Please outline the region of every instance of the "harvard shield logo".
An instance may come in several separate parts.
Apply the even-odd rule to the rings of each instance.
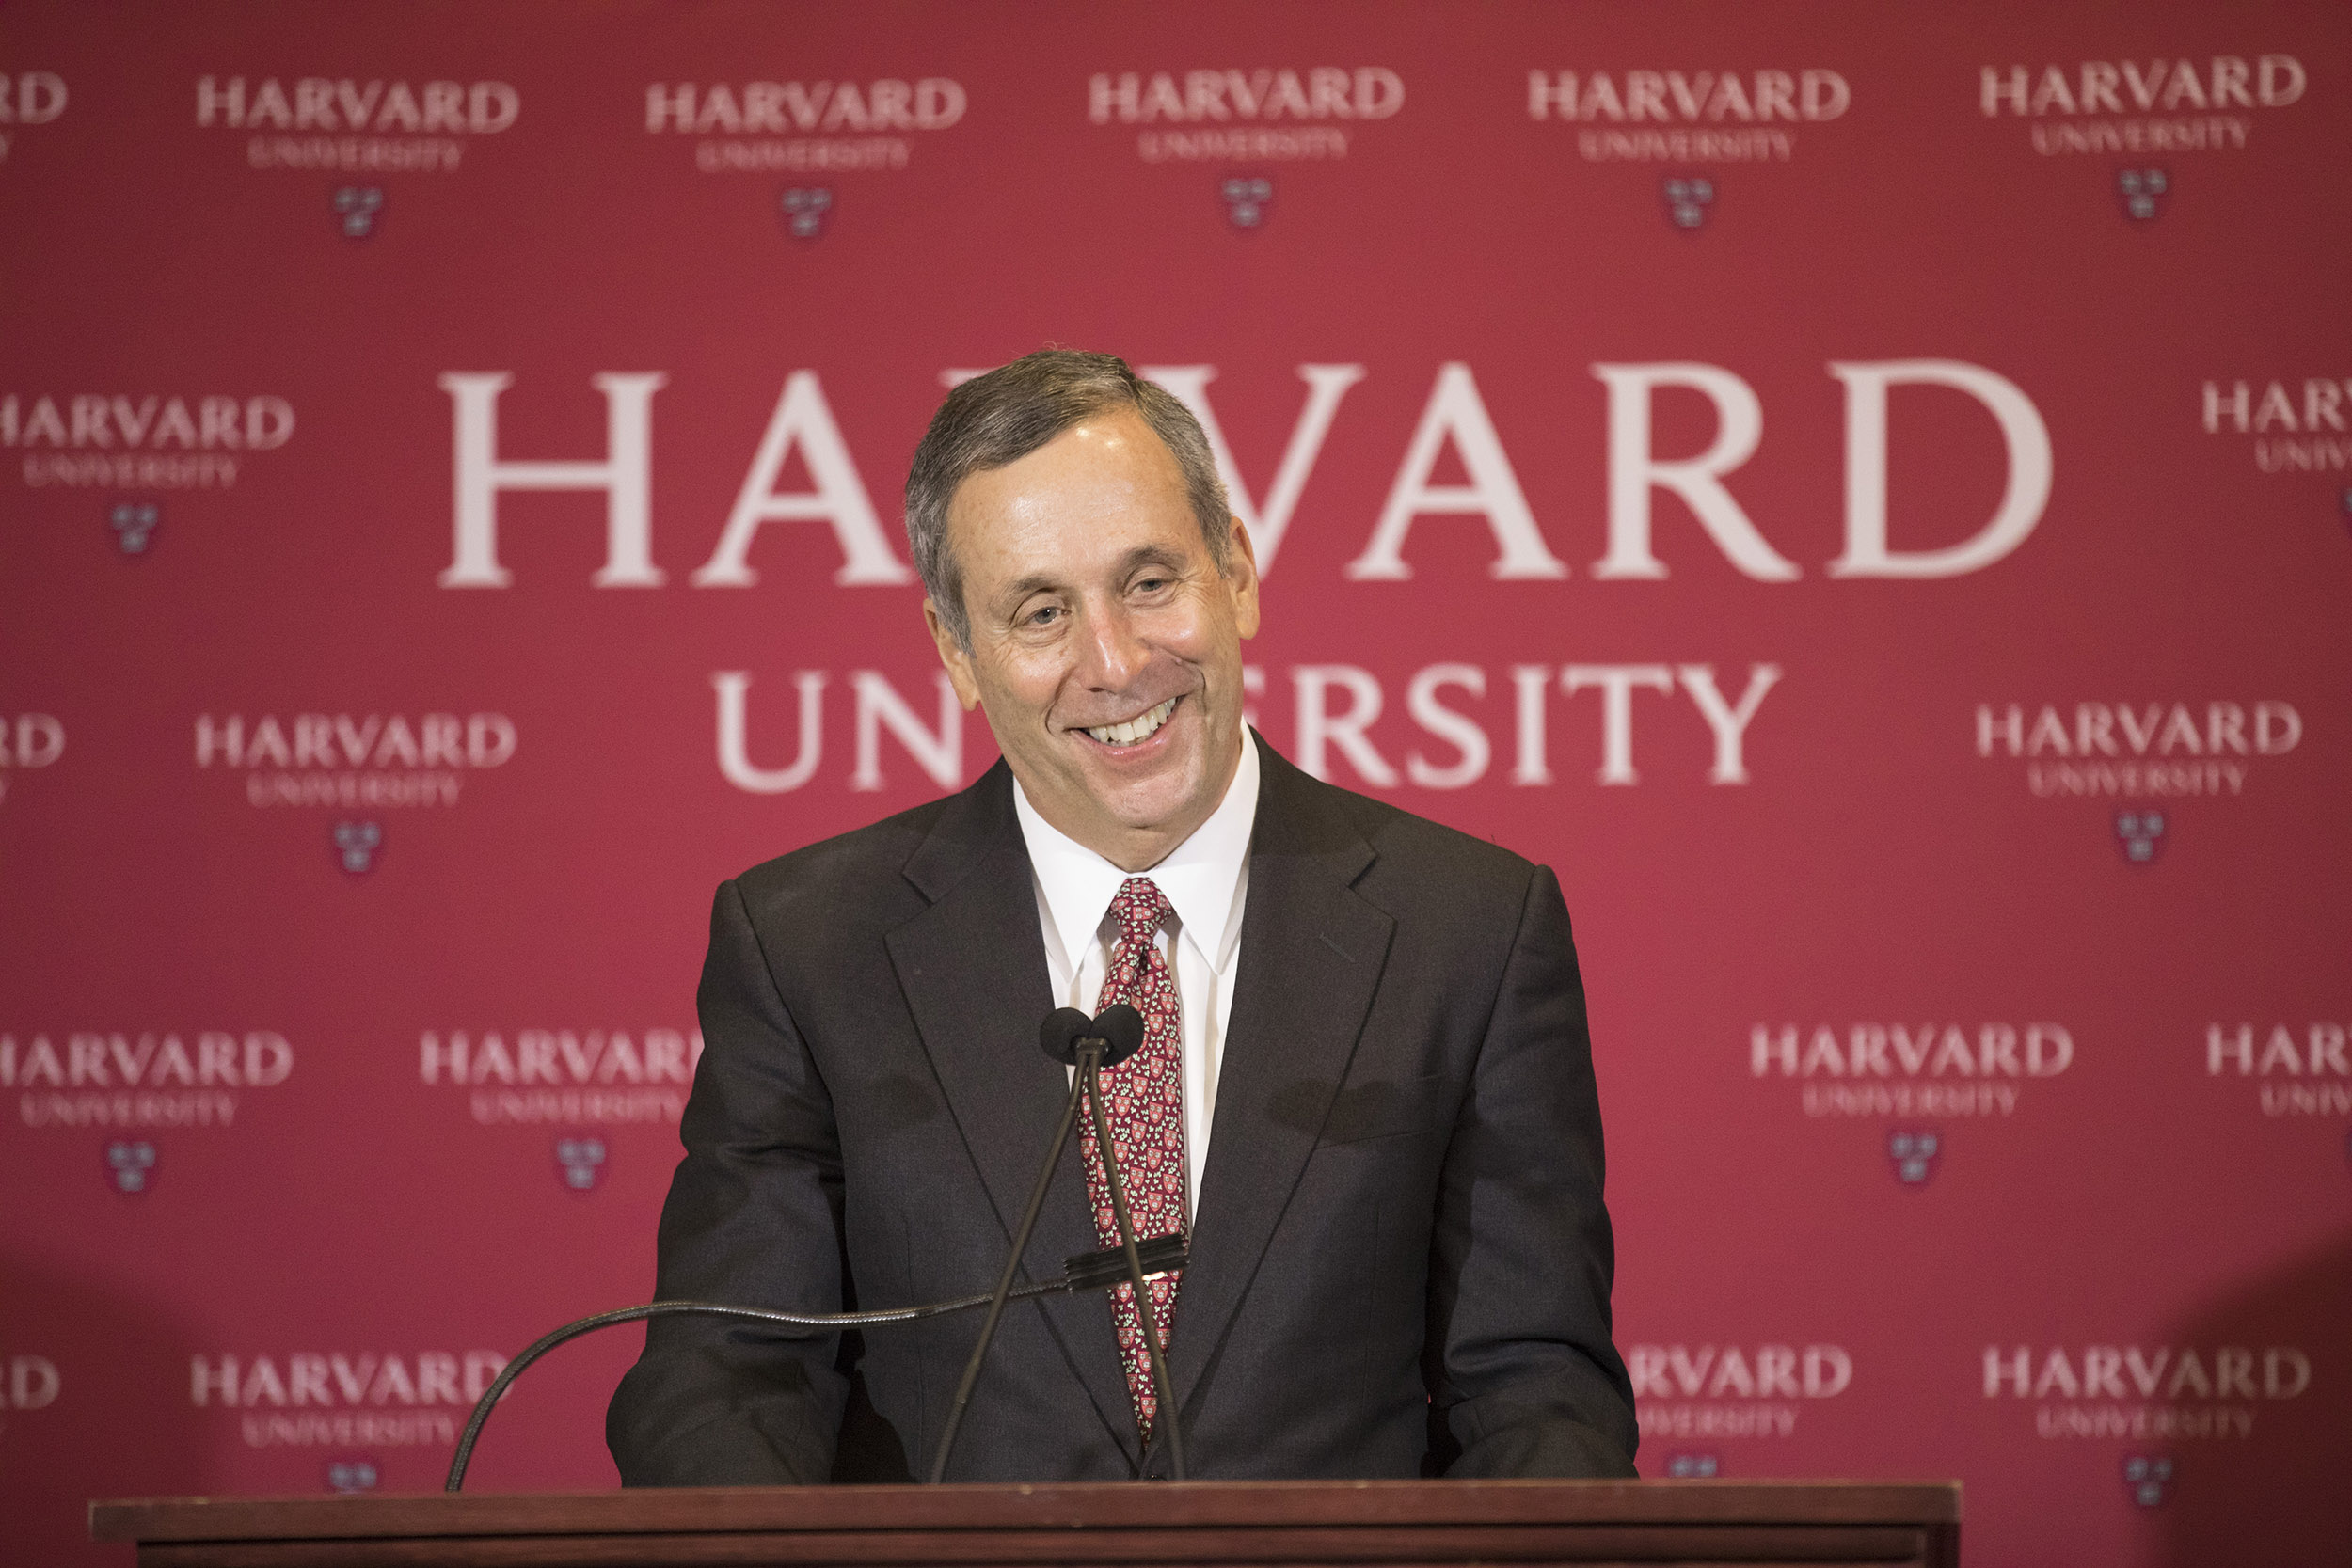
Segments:
[[[155,1146],[147,1140],[117,1140],[105,1147],[104,1161],[110,1184],[119,1192],[131,1195],[142,1194],[149,1190],[155,1180],[158,1157]]]
[[[554,1151],[560,1179],[568,1190],[583,1193],[595,1190],[602,1179],[608,1159],[608,1149],[603,1138],[593,1136],[561,1138],[555,1143]]]
[[[2117,175],[2117,192],[2126,216],[2137,222],[2146,222],[2158,217],[2164,198],[2169,193],[2169,179],[2166,170],[2154,167],[2124,168]]]
[[[1942,1144],[1940,1132],[1933,1129],[1906,1129],[1890,1132],[1886,1149],[1896,1177],[1902,1184],[1912,1187],[1923,1186],[1932,1179],[1939,1161]]]
[[[2156,808],[2128,807],[2117,810],[2114,818],[2114,831],[2120,850],[2127,863],[2140,865],[2152,864],[2160,855],[2169,825],[2166,812]]]
[[[826,218],[835,203],[834,194],[828,187],[793,187],[782,192],[779,202],[788,231],[795,238],[812,240],[822,236]]]
[[[343,1495],[358,1494],[374,1490],[380,1482],[380,1469],[374,1459],[363,1456],[329,1460],[326,1469],[326,1481],[329,1491]]]
[[[2135,1504],[2142,1508],[2156,1508],[2168,1500],[2174,1481],[2174,1460],[2168,1455],[2131,1454],[2124,1457],[2122,1467],[2123,1481],[2128,1494]]]
[[[1715,183],[1705,175],[1668,178],[1662,182],[1661,189],[1669,220],[1674,227],[1688,231],[1697,230],[1705,224],[1715,197]]]
[[[371,820],[337,822],[331,832],[332,846],[342,868],[350,875],[364,875],[373,869],[384,842],[384,832],[380,823]]]
[[[385,207],[385,195],[379,186],[346,186],[337,189],[330,203],[338,220],[340,231],[345,238],[361,239],[372,237],[375,231]]]
[[[1220,193],[1228,208],[1229,222],[1237,230],[1252,230],[1263,223],[1273,193],[1272,182],[1263,177],[1233,177],[1221,182]]]
[[[155,503],[147,501],[125,501],[114,505],[109,512],[107,520],[116,532],[120,551],[128,556],[146,553],[160,520],[160,509]]]

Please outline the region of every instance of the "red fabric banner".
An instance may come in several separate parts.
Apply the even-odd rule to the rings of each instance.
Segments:
[[[24,1561],[117,1561],[79,1540],[90,1496],[434,1487],[469,1402],[506,1356],[559,1321],[643,1299],[697,1041],[691,1001],[712,885],[753,863],[970,782],[995,752],[938,676],[898,516],[906,460],[946,384],[1049,342],[1121,353],[1200,413],[1266,573],[1254,721],[1294,762],[1552,864],[1578,922],[1611,1154],[1618,1339],[1636,1381],[1645,1475],[1963,1477],[1971,1559],[2020,1563],[2334,1560],[2352,1529],[2352,920],[2344,783],[2352,760],[2352,325],[2343,293],[2352,20],[2336,5],[1887,7],[1671,5],[10,6],[0,46],[0,1512]],[[633,1338],[567,1348],[516,1389],[474,1467],[485,1489],[608,1485],[601,1410]]]

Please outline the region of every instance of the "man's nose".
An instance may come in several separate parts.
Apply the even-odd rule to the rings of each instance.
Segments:
[[[1090,608],[1084,617],[1081,673],[1089,686],[1106,690],[1122,690],[1131,685],[1150,657],[1124,605],[1115,603]]]

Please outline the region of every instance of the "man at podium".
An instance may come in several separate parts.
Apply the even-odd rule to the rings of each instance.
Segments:
[[[1249,536],[1229,510],[1201,429],[1178,401],[1109,356],[1046,350],[965,383],[947,396],[913,459],[906,518],[930,632],[961,701],[984,712],[1005,758],[965,791],[761,864],[719,889],[698,1002],[706,1043],[659,1237],[659,1295],[813,1311],[895,1307],[983,1291],[996,1279],[1066,1096],[1067,1069],[1038,1050],[1039,1021],[1057,1006],[1137,1008],[1145,1043],[1103,1078],[1110,1144],[1062,1161],[1023,1266],[1032,1280],[1057,1276],[1065,1258],[1116,1243],[1104,1160],[1121,1171],[1137,1236],[1186,1235],[1188,1264],[1149,1286],[1169,1386],[1161,1409],[1131,1288],[1017,1304],[1002,1321],[953,1451],[949,1480],[1040,1481],[1166,1477],[1174,1421],[1196,1478],[1631,1475],[1636,1432],[1628,1377],[1611,1338],[1612,1238],[1582,990],[1555,877],[1507,851],[1305,775],[1245,726],[1241,642],[1258,629],[1259,586]],[[806,1339],[696,1317],[658,1320],[609,1411],[609,1446],[630,1485],[907,1481],[925,1471],[976,1332],[955,1317]]]

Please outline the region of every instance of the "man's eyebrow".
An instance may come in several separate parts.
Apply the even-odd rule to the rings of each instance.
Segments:
[[[1182,552],[1162,545],[1147,544],[1132,548],[1120,562],[1120,576],[1126,577],[1144,567],[1153,567],[1181,572],[1187,562]],[[1035,594],[1067,592],[1066,584],[1060,578],[1042,572],[1032,572],[1013,580],[996,594],[995,605],[1008,610],[1016,607]]]
[[[1032,573],[1015,580],[1003,589],[997,596],[998,604],[1014,605],[1035,593],[1059,591],[1062,586],[1058,579],[1044,573]]]
[[[1045,572],[1031,572],[1010,582],[990,601],[990,613],[1010,620],[1033,595],[1041,594],[1062,594],[1068,592],[1067,583],[1060,578]]]
[[[1158,566],[1168,569],[1181,571],[1186,562],[1183,554],[1165,546],[1153,544],[1139,546],[1128,552],[1121,562],[1121,576],[1128,575],[1144,566]]]

